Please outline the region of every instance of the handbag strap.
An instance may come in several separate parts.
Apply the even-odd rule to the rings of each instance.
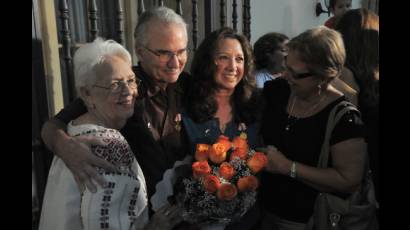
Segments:
[[[319,158],[317,167],[320,168],[327,168],[328,164],[330,145],[330,138],[334,128],[343,115],[350,111],[355,111],[359,113],[360,114],[359,110],[351,103],[347,101],[342,101],[337,104],[337,105],[333,107],[329,115],[327,124],[326,129],[326,131]],[[342,109],[338,108],[342,107]]]

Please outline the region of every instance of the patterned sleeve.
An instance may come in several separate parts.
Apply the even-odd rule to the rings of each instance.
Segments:
[[[362,121],[360,117],[360,114],[354,111],[350,111],[345,114],[344,114],[336,125],[332,133],[332,135],[330,139],[330,145],[333,145],[346,140],[354,138],[358,138],[363,137],[364,139],[364,126]]]
[[[81,219],[85,230],[102,229],[110,229],[114,230],[129,229],[135,224],[138,224],[134,227],[142,228],[146,223],[148,219],[147,212],[148,203],[145,178],[141,169],[124,137],[116,130],[111,129],[98,130],[94,135],[104,137],[104,141],[108,144],[105,146],[93,146],[93,150],[96,155],[121,168],[121,173],[99,171],[100,175],[105,179],[107,186],[103,188],[99,187],[94,194],[87,189],[82,193],[81,202]]]

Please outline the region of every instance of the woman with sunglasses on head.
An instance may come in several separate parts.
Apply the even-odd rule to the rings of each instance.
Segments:
[[[335,127],[330,137],[330,168],[317,168],[317,164],[325,134],[328,118],[331,110],[341,102],[347,100],[344,95],[330,84],[333,80],[341,75],[345,59],[345,52],[341,35],[335,31],[321,26],[306,31],[291,40],[288,44],[289,51],[285,61],[286,69],[283,78],[279,78],[265,84],[263,95],[266,103],[261,126],[261,132],[265,145],[275,146],[267,148],[268,164],[266,171],[262,173],[260,192],[260,203],[263,207],[263,216],[261,229],[274,229],[287,230],[304,229],[313,212],[314,202],[319,192],[332,192],[342,197],[346,197],[359,187],[363,174],[366,156],[366,146],[364,140],[363,126],[359,114],[354,111],[350,111],[343,115]]]

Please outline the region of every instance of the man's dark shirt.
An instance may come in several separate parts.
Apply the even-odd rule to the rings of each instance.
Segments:
[[[126,124],[122,129],[121,132],[129,143],[144,174],[147,185],[149,199],[155,192],[155,186],[162,178],[165,171],[173,166],[175,161],[183,159],[188,152],[185,137],[182,130],[178,129],[175,119],[177,115],[181,110],[181,100],[183,91],[180,82],[190,76],[186,73],[181,73],[177,83],[168,84],[166,91],[161,90],[149,76],[143,71],[141,67],[133,67],[133,72],[143,81],[138,88],[138,96],[135,103],[134,112],[133,116],[129,118]],[[70,121],[76,118],[87,111],[81,99],[77,99],[57,114],[55,117],[67,124]]]

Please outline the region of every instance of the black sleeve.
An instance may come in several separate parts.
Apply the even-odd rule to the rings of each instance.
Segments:
[[[353,138],[363,137],[364,139],[364,126],[359,114],[355,111],[350,111],[345,114],[344,114],[336,125],[332,133],[332,135],[330,139],[330,145],[333,145],[340,142]]]
[[[76,119],[78,117],[83,114],[87,112],[87,110],[83,102],[80,98],[77,98],[71,103],[67,106],[62,109],[54,118],[55,118],[66,124],[72,120]]]

